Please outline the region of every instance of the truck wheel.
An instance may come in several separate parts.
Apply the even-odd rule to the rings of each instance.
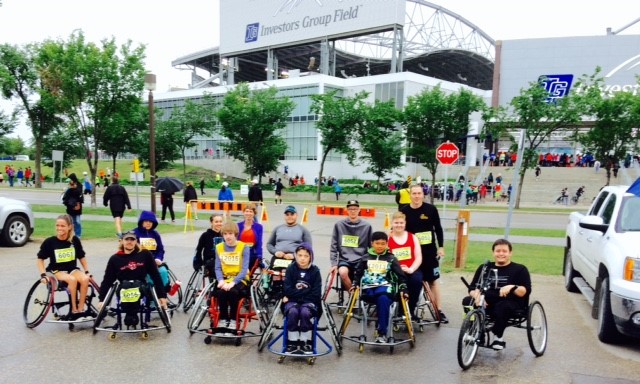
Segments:
[[[564,261],[564,272],[563,270],[564,278],[564,285],[567,291],[572,292],[578,292],[579,290],[573,281],[574,278],[579,276],[579,273],[573,269],[571,257],[571,248],[567,248],[565,252]]]
[[[609,285],[609,277],[603,277],[600,288],[598,292],[598,318],[597,325],[598,337],[601,342],[608,343],[615,343],[621,340],[621,336],[616,327],[613,315],[611,311],[611,307]]]

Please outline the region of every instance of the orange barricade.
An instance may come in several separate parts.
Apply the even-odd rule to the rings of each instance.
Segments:
[[[225,211],[237,211],[242,212],[246,207],[248,203],[246,202],[228,202],[206,201],[197,201],[197,209],[200,210]]]
[[[334,215],[345,216],[348,214],[347,208],[340,206],[341,207],[335,206],[328,206],[318,205],[316,212],[319,215]],[[361,207],[360,210],[359,216],[364,217],[376,217],[376,212],[375,208],[365,208]]]

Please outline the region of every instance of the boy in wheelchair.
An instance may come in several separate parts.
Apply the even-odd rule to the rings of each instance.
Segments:
[[[155,289],[161,305],[166,308],[167,304],[166,293],[153,255],[148,251],[140,248],[137,242],[137,237],[134,231],[127,231],[123,236],[119,247],[119,251],[110,258],[107,264],[104,277],[100,287],[98,308],[102,308],[106,296],[116,280],[120,282],[117,294],[120,299],[120,310],[125,313],[124,323],[128,327],[135,327],[138,323],[141,302],[142,298],[150,299],[149,289],[153,289],[146,284],[146,276],[149,275],[154,283]]]
[[[482,276],[484,264],[478,267],[470,285],[469,295],[462,300],[466,312],[470,306],[478,305],[482,292],[477,288],[482,279],[490,279],[491,288],[484,292],[487,312],[495,323],[492,328],[495,338],[491,345],[494,350],[502,350],[507,345],[503,338],[504,331],[507,327],[509,318],[513,317],[518,309],[526,309],[531,291],[531,279],[528,270],[524,265],[512,262],[512,245],[507,239],[497,239],[492,246],[494,262],[489,262],[486,275]]]
[[[386,233],[379,231],[372,233],[372,246],[363,260],[356,269],[353,290],[356,286],[360,286],[362,290],[362,299],[375,304],[377,313],[377,334],[376,343],[386,343],[387,328],[390,315],[390,308],[397,294],[401,292],[402,294],[406,294],[406,278],[398,260],[388,249],[388,237]]]
[[[287,338],[286,353],[294,353],[313,354],[313,342],[312,337],[313,319],[321,315],[321,305],[322,279],[319,268],[313,264],[313,251],[308,243],[303,243],[295,249],[295,262],[290,264],[287,269],[284,282],[284,313],[287,319]]]

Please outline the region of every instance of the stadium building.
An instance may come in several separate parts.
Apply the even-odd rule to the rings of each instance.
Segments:
[[[482,97],[490,105],[506,105],[520,90],[543,75],[551,78],[548,88],[559,95],[570,91],[572,82],[583,74],[591,74],[599,65],[607,76],[607,86],[613,91],[637,87],[635,77],[640,48],[640,36],[607,36],[495,41],[469,20],[438,5],[420,0],[236,0],[220,2],[220,46],[197,52],[175,59],[172,66],[192,71],[191,89],[155,94],[155,105],[169,116],[172,108],[183,104],[186,99],[198,99],[207,93],[221,99],[229,88],[240,82],[249,82],[254,90],[275,86],[280,94],[290,97],[296,105],[283,132],[289,147],[280,163],[288,167],[290,175],[298,174],[311,181],[318,174],[321,156],[320,138],[314,126],[319,117],[310,113],[311,95],[322,94],[332,90],[351,96],[365,90],[371,95],[369,101],[394,99],[399,109],[403,108],[408,98],[438,84],[446,92],[456,92],[462,87]],[[220,161],[216,168],[235,176],[243,176],[243,165],[227,156],[220,145],[226,138],[215,136],[196,138],[197,145],[189,156],[196,161]],[[487,150],[476,138],[483,124],[479,116],[473,116],[468,135],[456,144],[465,148],[465,165],[477,165]],[[375,178],[364,172],[366,166],[350,167],[341,154],[328,154],[324,175],[340,178]],[[404,158],[404,167],[388,177],[395,179],[410,175],[427,175],[426,171],[410,158]],[[570,145],[563,137],[553,137],[546,148],[550,151],[567,150]]]

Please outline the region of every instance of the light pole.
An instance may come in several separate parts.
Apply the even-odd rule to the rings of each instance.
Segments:
[[[148,98],[149,120],[149,163],[150,173],[151,195],[151,210],[155,215],[156,211],[155,184],[156,179],[155,170],[155,124],[154,107],[153,92],[156,88],[156,75],[151,73],[146,73],[144,79],[144,83],[145,89],[149,91]]]

